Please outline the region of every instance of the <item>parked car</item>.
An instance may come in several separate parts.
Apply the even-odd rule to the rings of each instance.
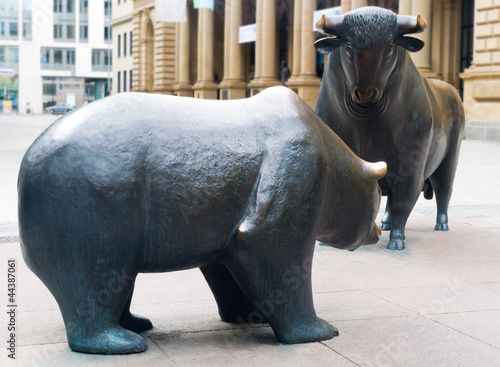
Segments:
[[[75,108],[73,106],[69,104],[61,103],[62,104],[57,104],[57,105],[46,108],[46,111],[52,114],[58,113],[62,113],[63,114],[71,111]]]

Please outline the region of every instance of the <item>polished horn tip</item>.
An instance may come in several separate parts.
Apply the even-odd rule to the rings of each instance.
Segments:
[[[417,16],[417,27],[421,29],[421,31],[423,31],[427,28],[427,24],[424,18],[419,14]]]
[[[316,27],[320,29],[323,29],[325,27],[326,23],[326,19],[324,14],[323,14],[320,19],[316,22]]]
[[[387,174],[387,166],[386,162],[382,161],[380,161],[375,163],[371,163],[367,162],[367,166],[369,170],[377,180],[381,179],[383,177]]]

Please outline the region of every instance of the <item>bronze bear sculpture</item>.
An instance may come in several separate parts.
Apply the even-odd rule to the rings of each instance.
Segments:
[[[422,190],[426,199],[431,199],[434,191],[437,204],[436,230],[448,230],[448,210],[465,122],[463,106],[457,91],[450,85],[441,81],[428,79],[416,68],[407,51],[417,52],[425,45],[422,41],[406,34],[421,32],[427,27],[422,17],[399,15],[385,9],[374,7],[364,7],[339,16],[322,17],[316,26],[331,36],[316,41],[316,48],[323,54],[331,53],[326,66],[315,111],[358,156],[369,161],[386,160],[389,173],[379,182],[383,193],[388,196],[387,205],[381,228],[390,231],[389,249],[404,250],[405,228],[407,220]]]
[[[283,87],[274,87],[246,100],[214,101],[170,96],[126,93],[100,100],[74,111],[55,122],[30,147],[21,164],[18,183],[20,236],[23,256],[30,269],[43,281],[58,302],[65,323],[69,346],[75,351],[108,354],[140,352],[148,349],[144,339],[137,333],[153,327],[148,319],[131,314],[129,309],[136,275],[141,272],[165,272],[200,267],[217,301],[221,318],[225,321],[247,320],[257,304],[276,300],[272,313],[265,315],[277,338],[284,343],[312,342],[333,338],[337,329],[316,316],[312,299],[311,270],[303,267],[304,262],[312,259],[316,239],[337,248],[353,249],[378,241],[381,231],[374,222],[380,203],[380,191],[377,182],[386,172],[385,162],[368,163],[358,158],[296,94]],[[114,295],[103,300],[102,291],[126,278]],[[291,277],[289,271],[295,268],[302,268],[300,276]]]

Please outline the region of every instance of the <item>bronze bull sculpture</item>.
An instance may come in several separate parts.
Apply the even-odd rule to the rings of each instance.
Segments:
[[[316,41],[318,51],[325,54],[330,53],[317,100],[316,112],[358,156],[369,161],[385,160],[388,166],[388,174],[379,182],[383,193],[388,196],[386,211],[382,220],[381,229],[390,231],[389,249],[404,249],[405,229],[407,220],[422,190],[426,199],[431,199],[434,191],[437,204],[436,230],[448,230],[448,210],[464,127],[464,111],[459,95],[453,87],[441,81],[428,79],[416,68],[407,51],[418,52],[424,45],[423,41],[406,35],[423,31],[427,25],[421,16],[398,15],[388,10],[375,7],[364,7],[340,16],[321,17],[316,26],[331,36]]]
[[[212,101],[178,97],[129,93],[106,98],[79,109],[55,122],[32,145],[23,159],[18,180],[20,233],[23,256],[30,269],[43,281],[58,302],[65,323],[69,346],[75,351],[107,354],[141,352],[148,348],[139,333],[153,326],[148,319],[131,314],[129,309],[136,277],[139,272],[165,272],[199,267],[215,296],[221,318],[230,323],[255,317],[260,305],[272,305],[264,316],[279,340],[285,343],[314,342],[337,336],[336,328],[317,317],[313,306],[310,265],[316,239],[335,247],[353,250],[359,246],[377,242],[381,232],[374,222],[380,202],[380,189],[377,182],[386,172],[386,163],[368,163],[358,158],[304,102],[286,88],[276,86],[248,100]]]

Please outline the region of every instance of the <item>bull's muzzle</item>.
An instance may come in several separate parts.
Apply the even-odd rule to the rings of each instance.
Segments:
[[[376,88],[372,87],[368,88],[364,88],[357,86],[356,86],[353,91],[353,97],[354,101],[360,104],[368,104],[377,102],[380,98],[380,91]]]

